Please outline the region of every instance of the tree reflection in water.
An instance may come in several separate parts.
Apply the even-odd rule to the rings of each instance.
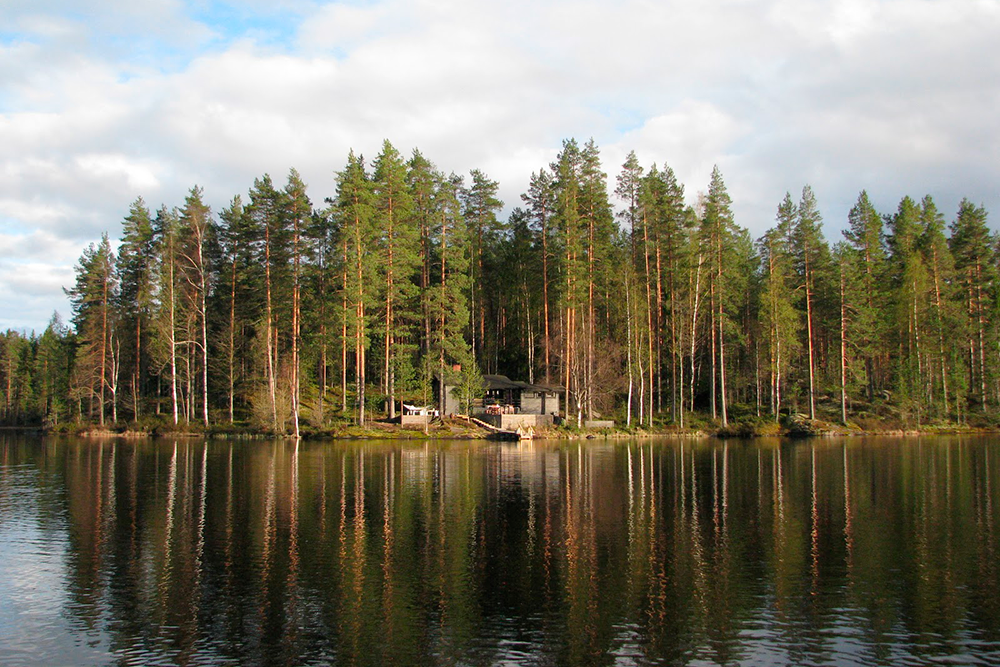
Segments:
[[[997,444],[986,438],[856,439],[791,442],[643,441],[632,442],[422,443],[39,440],[5,435],[0,443],[0,580],[7,607],[0,615],[0,664],[89,663],[208,662],[225,664],[642,663],[893,664],[944,660],[1000,662],[1000,584],[997,554]],[[30,557],[42,543],[62,545],[58,561]],[[26,595],[23,580],[46,595]]]

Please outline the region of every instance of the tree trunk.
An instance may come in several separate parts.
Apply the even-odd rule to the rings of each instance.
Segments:
[[[266,303],[266,367],[272,416],[272,424],[273,432],[277,435],[279,431],[276,400],[276,371],[274,361],[275,357],[274,350],[275,345],[274,338],[271,281],[271,265],[270,254],[271,248],[269,223],[265,221],[265,281]]]
[[[421,313],[423,328],[423,334],[421,342],[421,350],[425,355],[430,351],[431,339],[431,333],[430,316],[427,297],[429,286],[429,278],[431,266],[429,230],[426,217],[420,214],[419,219],[421,270],[420,278]],[[423,204],[418,204],[418,210],[423,210]],[[421,194],[418,201],[423,202],[423,198]]]
[[[438,341],[439,347],[439,413],[443,418],[446,414],[447,402],[446,398],[445,365],[445,331],[447,307],[446,308],[447,290],[446,270],[447,256],[447,226],[446,219],[442,215],[441,235],[441,255],[440,296],[440,309]]]
[[[944,317],[941,303],[940,282],[937,249],[935,246],[932,255],[935,297],[935,309],[937,313],[939,336],[939,347],[940,367],[942,382],[944,414],[947,416],[949,412],[948,383],[947,365],[945,351]]]
[[[912,305],[913,327],[913,334],[917,368],[918,385],[921,394],[923,394],[924,382],[924,369],[922,361],[922,353],[920,341],[920,326],[919,317],[917,284],[915,280],[913,282],[913,301]],[[919,404],[922,405],[922,398]]]
[[[629,277],[626,275],[625,281],[627,326],[627,364],[628,384],[627,401],[626,426],[631,427],[631,421],[634,381],[633,376],[632,349],[632,312],[630,282]]]
[[[290,377],[293,427],[293,434],[295,439],[300,439],[300,406],[301,402],[300,391],[301,380],[300,357],[301,319],[301,286],[300,213],[297,208],[297,204],[293,204],[292,216],[293,220],[293,265],[292,288],[292,330],[291,335],[292,341],[291,379]]]
[[[662,412],[663,392],[662,385],[663,381],[662,376],[663,367],[662,360],[662,344],[663,340],[662,329],[663,298],[662,281],[661,249],[658,238],[655,242],[656,266],[656,308],[654,320],[655,324],[656,340],[655,344],[656,352],[656,367],[657,387],[656,391],[657,401],[657,412]]]
[[[811,290],[812,277],[809,262],[808,246],[804,250],[805,260],[805,291],[807,310],[807,337],[808,359],[809,395],[809,409],[810,419],[815,419],[814,360],[812,315]]]
[[[595,260],[594,253],[595,249],[594,238],[594,214],[592,210],[588,220],[588,298],[586,336],[587,340],[585,384],[586,389],[586,408],[588,421],[593,419],[594,345],[594,266]]]
[[[676,305],[676,292],[674,283],[676,268],[673,255],[673,243],[671,243],[667,262],[668,266],[668,283],[667,288],[669,295],[671,362],[671,411],[672,419],[677,420],[680,414],[682,427],[683,399],[683,352],[680,340],[683,336],[682,325],[678,317]]]
[[[647,323],[647,330],[648,336],[647,340],[648,364],[648,385],[649,389],[648,404],[648,416],[647,423],[651,428],[653,424],[653,413],[654,359],[654,340],[655,334],[653,326],[652,297],[651,293],[652,287],[652,278],[650,273],[649,250],[648,219],[643,215],[643,241],[645,276]]]
[[[542,219],[542,268],[543,296],[544,330],[544,362],[545,368],[544,370],[546,386],[551,383],[550,372],[550,329],[549,325],[550,319],[549,312],[548,281],[548,275],[547,222],[543,212]]]
[[[111,394],[112,410],[112,423],[116,424],[118,420],[117,407],[118,383],[120,364],[120,343],[112,332],[110,343],[111,362],[109,388]]]
[[[235,316],[236,280],[237,256],[234,250],[232,265],[230,311],[229,324],[228,365],[228,407],[229,421],[232,425],[234,421],[235,364],[235,329],[236,325]]]
[[[390,420],[395,418],[394,371],[393,322],[394,313],[393,302],[394,277],[393,272],[394,250],[394,238],[392,202],[390,198],[387,233],[388,237],[387,251],[386,298],[385,358],[385,381],[388,402],[387,411]]]
[[[846,312],[845,293],[846,295],[844,268],[842,259],[840,270],[840,377],[841,401],[841,421],[846,427],[847,423],[846,396]]]
[[[727,396],[724,333],[724,299],[722,253],[722,240],[720,233],[717,249],[717,275],[719,312],[718,310],[719,360],[720,394],[722,423],[723,427],[728,426]]]
[[[349,309],[348,294],[348,249],[347,240],[345,236],[343,248],[343,259],[342,282],[343,286],[342,307],[341,346],[341,412],[346,414],[348,409],[347,394],[347,359],[348,355],[347,350]]]
[[[202,270],[200,304],[201,311],[202,365],[202,393],[203,423],[206,428],[209,424],[208,373],[208,352],[207,329],[207,302],[206,295],[207,287],[203,266]]]
[[[355,335],[355,355],[358,407],[357,417],[358,425],[363,427],[365,423],[365,350],[364,343],[365,321],[364,296],[363,250],[360,233],[360,220],[355,219],[355,260],[357,287],[357,319]]]
[[[198,278],[198,306],[200,318],[202,377],[202,412],[203,424],[206,428],[209,423],[208,396],[208,352],[207,329],[207,271],[204,256],[205,232],[204,227],[198,227],[195,233],[197,242],[196,255]]]
[[[976,271],[976,307],[978,327],[979,360],[980,372],[980,385],[982,406],[985,411],[987,403],[985,367],[985,355],[984,334],[985,322],[984,311],[982,303],[982,278],[980,261],[977,259],[975,267]]]
[[[108,320],[110,269],[109,265],[101,268],[105,271],[102,276],[102,331],[101,354],[100,399],[100,410],[99,423],[102,428],[105,423],[105,409],[107,378],[106,366],[107,362],[108,328]]]
[[[141,383],[141,307],[137,304],[135,316],[136,316],[136,331],[135,335],[136,339],[134,373],[132,380],[133,389],[132,393],[133,403],[133,419],[138,420],[140,416],[140,404],[139,399]]]
[[[672,332],[676,330],[678,346],[677,347],[677,373],[675,377],[677,381],[675,391],[679,396],[679,401],[677,413],[677,418],[680,429],[684,429],[684,394],[685,380],[684,369],[683,344],[684,330],[683,323],[679,323],[676,327],[672,326]],[[675,314],[672,307],[672,320]]]
[[[703,256],[699,252],[697,268],[695,274],[693,297],[693,303],[690,336],[690,395],[689,408],[694,411],[695,363],[697,320],[700,296],[700,279],[703,260]]]
[[[176,311],[175,278],[174,274],[175,268],[173,242],[172,235],[169,262],[169,299],[170,303],[169,310],[169,336],[170,350],[171,384],[172,410],[173,422],[176,426],[179,420],[178,391],[177,383],[176,334]]]
[[[717,417],[717,389],[716,385],[717,375],[717,344],[716,337],[717,333],[716,324],[716,281],[710,266],[709,284],[710,308],[710,364],[711,368],[710,383],[710,400],[711,416],[714,421]]]

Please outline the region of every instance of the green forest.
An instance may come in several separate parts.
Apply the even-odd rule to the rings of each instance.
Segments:
[[[293,435],[395,417],[400,402],[432,404],[439,379],[481,392],[483,373],[561,387],[567,424],[602,418],[627,428],[678,429],[776,423],[792,415],[852,425],[992,424],[1000,412],[1000,248],[982,207],[964,199],[951,219],[929,198],[903,197],[894,211],[877,211],[863,190],[850,211],[842,239],[825,240],[816,196],[809,185],[775,203],[774,225],[758,240],[737,223],[720,170],[691,198],[668,165],[641,165],[633,152],[610,178],[593,141],[565,140],[554,162],[531,174],[528,188],[504,221],[498,183],[476,168],[466,176],[443,173],[416,149],[408,159],[387,140],[373,161],[351,151],[322,202],[312,201],[294,168],[281,183],[264,174],[220,211],[211,211],[197,185],[178,206],[150,209],[141,197],[130,204],[117,245],[107,234],[82,252],[68,293],[73,307],[69,324],[55,316],[41,335],[8,331],[0,337],[0,422],[6,425],[240,425],[262,432]]]

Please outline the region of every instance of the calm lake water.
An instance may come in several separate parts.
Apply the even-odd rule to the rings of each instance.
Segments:
[[[815,665],[1000,664],[1000,440],[984,438],[831,439],[797,442],[656,441],[496,443],[254,442],[43,439],[0,435],[0,665],[489,664],[760,664]]]

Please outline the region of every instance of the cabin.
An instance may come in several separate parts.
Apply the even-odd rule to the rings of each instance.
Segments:
[[[491,406],[498,406],[501,410],[497,413],[513,414],[558,415],[560,410],[560,396],[563,388],[547,385],[540,385],[510,380],[506,375],[484,375],[483,378],[487,388],[484,403],[484,413],[490,413],[487,409]]]
[[[484,398],[475,400],[471,411],[473,415],[506,430],[515,430],[519,426],[525,428],[532,427],[536,430],[552,425],[560,413],[560,397],[564,391],[561,387],[550,385],[542,385],[510,380],[506,375],[484,375],[483,379],[486,389]],[[446,382],[444,411],[446,415],[461,413],[458,387]]]

